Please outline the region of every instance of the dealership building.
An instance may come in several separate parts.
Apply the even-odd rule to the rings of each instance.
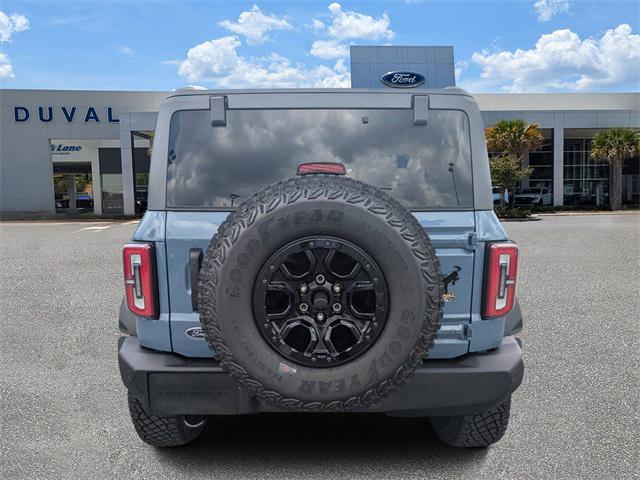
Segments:
[[[0,90],[0,214],[69,214],[89,212],[99,215],[132,215],[145,211],[149,166],[149,157],[158,108],[169,92],[81,91],[54,90]],[[610,170],[608,164],[592,160],[589,155],[591,141],[600,130],[612,127],[640,128],[640,93],[574,94],[475,94],[486,127],[499,120],[517,118],[540,125],[545,141],[539,150],[530,153],[525,161],[532,169],[532,173],[523,183],[523,187],[539,188],[549,192],[553,205],[605,205],[608,201]],[[353,88],[393,88],[382,82],[388,72],[416,72],[427,89],[455,86],[453,47],[353,46],[351,50],[351,80]],[[640,202],[640,158],[626,161],[623,170],[623,205],[638,207]]]

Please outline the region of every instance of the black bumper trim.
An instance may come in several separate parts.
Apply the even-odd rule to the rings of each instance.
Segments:
[[[214,359],[192,359],[173,354],[157,352],[141,347],[137,338],[128,336],[119,338],[119,363],[122,379],[130,394],[139,400],[148,411],[162,415],[195,414],[211,415],[216,414],[225,415],[283,411],[268,404],[263,403],[247,392],[238,388],[235,382]],[[524,370],[521,345],[514,337],[505,337],[498,348],[483,354],[471,354],[451,360],[429,360],[416,370],[416,374],[396,391],[379,403],[362,411],[394,413],[408,415],[457,415],[477,413],[490,409],[506,400],[522,381]]]

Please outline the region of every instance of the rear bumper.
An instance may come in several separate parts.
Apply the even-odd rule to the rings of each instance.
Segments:
[[[122,379],[129,392],[141,402],[149,412],[164,415],[193,414],[214,415],[246,414],[283,411],[257,399],[245,391],[238,388],[233,380],[214,359],[190,359],[178,355],[157,352],[141,347],[136,337],[127,337],[119,339],[119,363]],[[461,415],[485,411],[503,402],[521,384],[524,368],[520,343],[513,337],[505,337],[498,348],[484,354],[470,354],[460,358],[445,360],[429,360],[416,370],[416,374],[396,391],[379,403],[362,411],[394,413],[401,415]]]

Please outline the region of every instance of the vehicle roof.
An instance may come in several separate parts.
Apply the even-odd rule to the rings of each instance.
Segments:
[[[325,94],[360,93],[389,95],[390,94],[415,94],[461,95],[472,97],[473,96],[463,89],[457,87],[435,88],[387,88],[312,88],[272,89],[201,89],[193,87],[183,87],[175,90],[168,98],[183,96],[204,95],[243,94],[267,94],[271,93],[284,94],[306,93]]]

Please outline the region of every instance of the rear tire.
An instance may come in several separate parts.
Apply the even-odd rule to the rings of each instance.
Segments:
[[[128,402],[132,422],[140,439],[146,443],[155,447],[173,447],[185,445],[196,439],[202,431],[206,423],[206,417],[202,416],[163,416],[147,413],[138,400],[129,395]]]
[[[511,396],[505,402],[490,410],[474,415],[439,417],[434,417],[430,419],[433,429],[440,440],[446,444],[454,447],[477,448],[483,448],[495,443],[501,439],[507,430],[510,413]]]

